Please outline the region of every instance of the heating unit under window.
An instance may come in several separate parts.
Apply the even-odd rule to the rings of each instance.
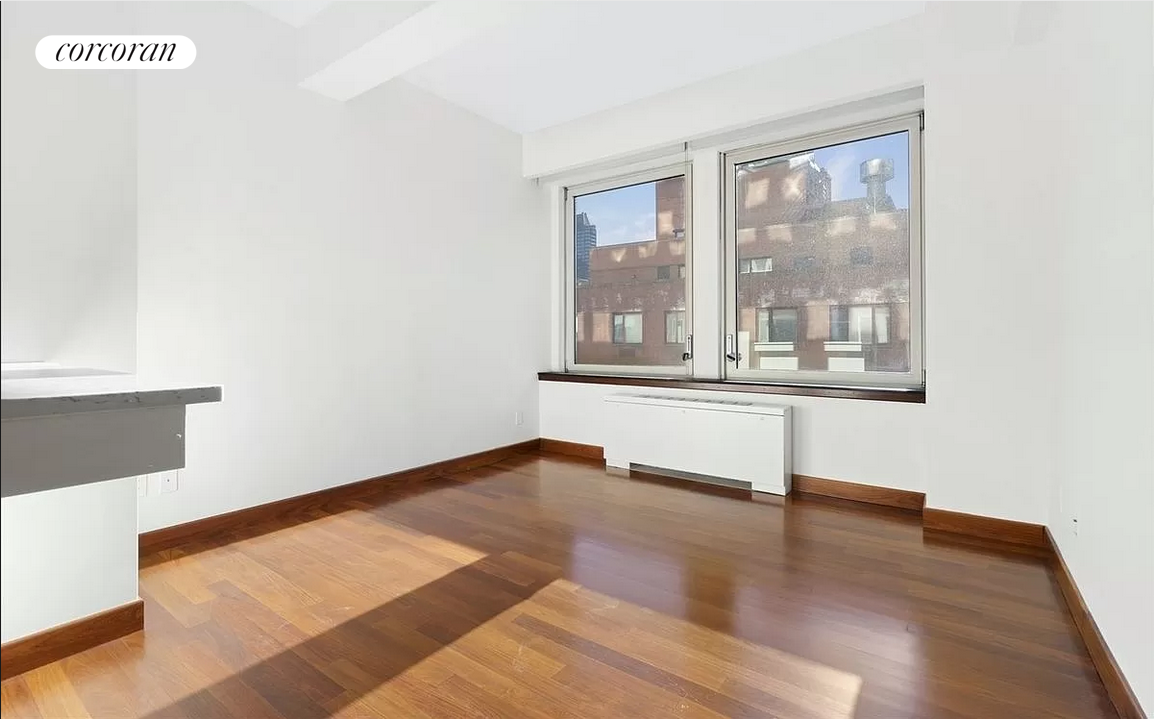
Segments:
[[[604,449],[607,466],[620,468],[647,467],[747,484],[755,491],[784,495],[791,490],[791,408],[754,401],[672,397],[647,394],[616,394],[605,397],[607,429]]]

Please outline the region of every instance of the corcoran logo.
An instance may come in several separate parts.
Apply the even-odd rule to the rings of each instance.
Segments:
[[[184,69],[192,64],[196,56],[196,47],[190,39],[184,36],[160,35],[127,35],[105,36],[80,35],[76,36],[46,36],[36,46],[36,56],[39,63],[47,69]]]

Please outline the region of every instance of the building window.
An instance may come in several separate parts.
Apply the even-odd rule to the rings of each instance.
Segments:
[[[639,311],[629,313],[613,313],[613,344],[640,344],[642,340],[642,315]]]
[[[725,288],[726,378],[812,384],[917,387],[922,386],[921,306],[921,117],[911,116],[802,139],[726,153],[723,168],[725,235]],[[797,363],[762,362],[764,353],[754,352],[753,342],[797,342]],[[759,260],[787,256],[789,271],[757,276]],[[765,308],[784,301],[797,309]],[[858,269],[864,266],[876,267],[867,273]]]
[[[692,368],[682,357],[682,348],[673,348],[659,342],[642,343],[642,307],[652,321],[666,317],[665,337],[680,344],[691,331],[689,258],[691,239],[686,229],[689,213],[689,190],[683,164],[605,181],[566,188],[566,246],[568,287],[565,312],[575,319],[587,314],[593,319],[589,328],[575,323],[573,332],[566,332],[566,367],[591,372],[654,374],[686,374]],[[604,330],[598,318],[604,317]]]
[[[797,342],[798,316],[798,310],[794,308],[762,308],[757,310],[757,342],[786,342],[793,343]]]
[[[757,257],[755,258],[744,258],[739,261],[739,271],[741,274],[762,273],[772,272],[773,268],[772,257]]]
[[[889,344],[889,306],[830,306],[830,341],[863,344]]]
[[[681,310],[666,311],[665,316],[665,339],[666,343],[675,344],[682,344],[686,341],[685,320],[685,313],[682,309]]]
[[[871,248],[867,246],[859,246],[851,249],[849,254],[850,264],[856,266],[864,266],[873,264],[873,253]]]

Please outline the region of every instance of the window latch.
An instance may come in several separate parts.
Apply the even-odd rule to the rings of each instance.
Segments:
[[[734,336],[731,334],[727,334],[725,340],[725,357],[727,360],[736,364],[742,359],[741,354],[737,352],[734,347]]]
[[[693,355],[693,350],[692,346],[693,338],[692,334],[687,334],[685,341],[685,349],[682,355],[682,361],[688,361],[692,359]]]

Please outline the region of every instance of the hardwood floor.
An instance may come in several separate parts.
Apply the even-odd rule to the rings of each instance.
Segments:
[[[146,603],[146,630],[3,682],[0,710],[8,717],[560,717],[999,718],[1115,716],[1045,561],[1035,556],[939,541],[924,543],[917,515],[821,500],[754,501],[610,475],[593,462],[552,456],[529,455],[460,474],[308,511],[142,558],[141,591]]]

